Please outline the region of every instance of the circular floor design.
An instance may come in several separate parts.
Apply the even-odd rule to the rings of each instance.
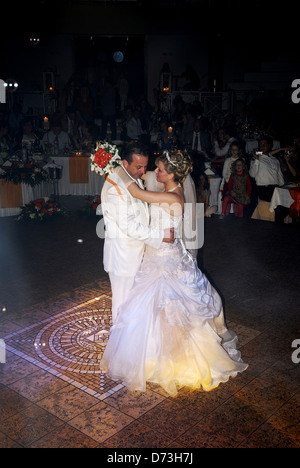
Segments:
[[[100,374],[100,362],[110,334],[110,317],[98,314],[91,310],[78,312],[70,315],[64,314],[45,326],[37,336],[34,344],[38,355],[42,359],[52,366],[57,367],[61,370],[71,371],[77,373]]]
[[[104,399],[124,387],[122,383],[111,380],[100,369],[100,363],[108,341],[112,324],[111,305],[111,295],[103,294],[98,298],[64,311],[44,320],[5,337],[8,350],[67,382],[100,399]]]

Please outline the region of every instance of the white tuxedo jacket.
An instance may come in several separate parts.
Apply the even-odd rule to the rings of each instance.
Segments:
[[[121,165],[113,171],[105,182],[102,190],[101,197],[102,210],[105,227],[104,260],[104,268],[106,272],[125,277],[131,277],[135,276],[141,264],[146,244],[158,249],[161,245],[164,237],[164,231],[157,230],[149,228],[149,211],[147,203],[141,201],[132,197],[126,188],[125,182],[129,179]]]

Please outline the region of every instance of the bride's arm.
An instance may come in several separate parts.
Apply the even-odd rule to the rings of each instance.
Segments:
[[[127,188],[129,192],[133,197],[141,200],[150,204],[166,204],[170,205],[178,204],[182,205],[183,203],[182,197],[176,193],[164,192],[155,192],[143,190],[139,188],[137,184],[133,182]]]

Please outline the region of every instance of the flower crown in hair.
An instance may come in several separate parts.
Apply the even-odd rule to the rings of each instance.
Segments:
[[[163,154],[167,159],[170,164],[174,167],[178,166],[175,164],[177,163],[172,162],[170,156],[169,157],[169,153],[166,149],[163,153]]]

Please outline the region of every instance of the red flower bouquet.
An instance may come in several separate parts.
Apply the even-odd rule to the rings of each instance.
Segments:
[[[106,142],[98,142],[96,146],[96,150],[91,156],[91,170],[97,173],[106,178],[114,168],[120,165],[121,159],[117,147]]]

